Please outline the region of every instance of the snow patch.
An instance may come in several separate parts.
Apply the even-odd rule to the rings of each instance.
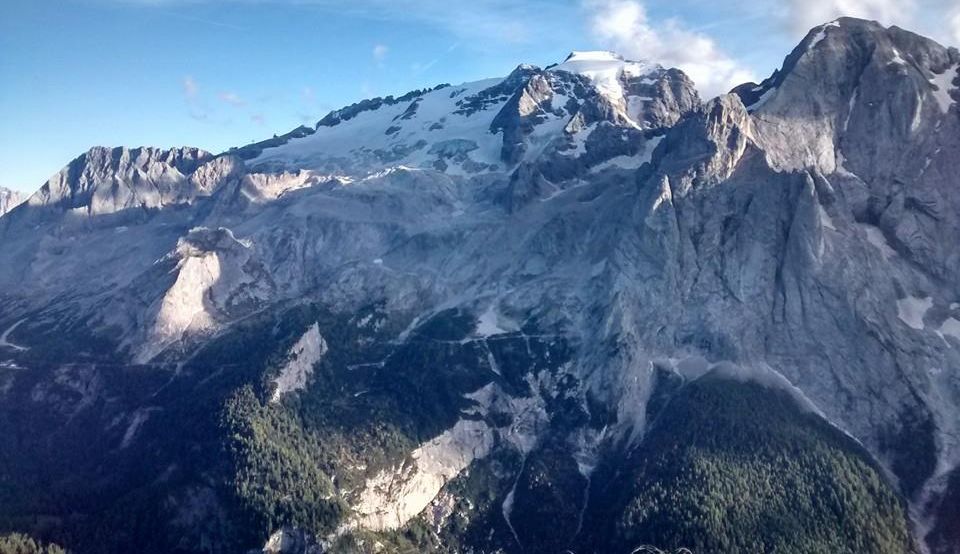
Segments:
[[[950,336],[960,341],[960,320],[949,316],[941,325],[938,330],[938,334]]]
[[[903,65],[907,65],[906,61],[903,58],[901,54],[897,48],[893,48],[893,57],[889,63],[890,64]]]
[[[13,343],[9,341],[9,335],[17,328],[26,321],[26,317],[16,322],[4,331],[2,335],[0,335],[0,347],[8,348],[17,351],[26,351],[28,348]]]
[[[652,160],[653,153],[659,143],[663,140],[664,136],[657,136],[648,140],[644,145],[642,151],[633,156],[623,155],[614,157],[595,166],[590,169],[591,172],[599,172],[613,168],[617,169],[632,170],[638,169]]]
[[[749,106],[747,106],[747,111],[750,113],[760,108],[765,104],[775,95],[778,90],[778,87],[771,87],[761,94],[759,98]]]
[[[818,33],[814,37],[809,45],[808,50],[815,47],[826,38],[828,29],[834,27],[840,28],[840,21],[832,21],[832,22],[822,25],[819,29]]]
[[[504,501],[501,508],[502,514],[507,525],[518,546],[522,549],[523,547],[518,535],[512,523],[511,518],[515,501],[515,494],[519,479],[525,469],[526,457],[524,457],[519,470],[514,480],[513,484]]]
[[[950,91],[953,87],[952,83],[953,79],[957,77],[958,70],[960,70],[960,64],[947,69],[942,73],[931,78],[929,82],[935,87],[933,94],[942,112],[947,114],[952,104],[956,101],[950,96]]]
[[[597,123],[593,123],[582,130],[571,136],[573,146],[573,150],[566,150],[563,154],[572,157],[578,157],[586,153],[586,143],[589,137],[599,124]]]
[[[852,115],[855,108],[856,102],[859,96],[859,87],[853,91],[850,97],[848,104],[848,109],[844,121],[842,128],[844,133],[847,132]]]
[[[638,62],[626,61],[620,56],[612,52],[604,51],[572,52],[564,62],[552,68],[551,71],[562,71],[582,75],[593,82],[598,91],[607,98],[617,101],[622,100],[625,94],[622,83],[622,78],[625,74],[630,77],[646,75],[655,67],[645,62]]]
[[[495,303],[490,305],[484,313],[479,316],[474,333],[477,336],[485,338],[491,336],[503,334],[511,332],[511,331],[501,326],[501,316],[497,313]],[[503,322],[504,326],[508,323]]]
[[[916,132],[920,127],[923,121],[922,117],[923,113],[923,96],[917,94],[917,102],[914,111],[913,117],[911,123],[911,132]]]
[[[925,314],[933,305],[933,299],[930,297],[925,297],[908,296],[908,297],[897,300],[898,318],[910,327],[917,330],[921,330],[925,328],[923,320]]]

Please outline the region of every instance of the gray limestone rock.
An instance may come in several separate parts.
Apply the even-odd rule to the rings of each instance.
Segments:
[[[958,553],[947,523],[959,517],[954,502],[960,453],[960,117],[957,51],[901,29],[847,18],[813,29],[772,77],[702,104],[683,73],[597,54],[549,69],[521,66],[506,78],[420,92],[401,101],[371,100],[331,114],[316,130],[259,147],[255,156],[211,156],[199,150],[93,149],[70,164],[19,209],[0,220],[0,325],[2,354],[21,364],[36,363],[36,351],[16,349],[94,334],[111,346],[98,354],[108,363],[186,363],[197,347],[238,332],[254,314],[280,321],[289,306],[320,306],[351,321],[367,321],[373,304],[387,339],[343,347],[384,356],[352,366],[382,370],[393,350],[436,343],[444,351],[424,371],[448,366],[486,383],[480,390],[447,392],[470,406],[414,451],[421,463],[370,476],[370,496],[383,490],[411,492],[387,499],[377,521],[392,521],[426,508],[466,460],[505,453],[523,459],[549,435],[578,459],[617,455],[643,439],[658,373],[692,381],[718,365],[788,390],[816,413],[857,440],[877,460],[909,504],[917,536],[938,553]],[[324,329],[336,365],[341,346]],[[119,220],[108,216],[132,211],[149,215]],[[579,420],[557,406],[578,405]],[[65,356],[44,364],[70,364]]]

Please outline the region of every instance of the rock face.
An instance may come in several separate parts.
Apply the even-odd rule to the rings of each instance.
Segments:
[[[23,201],[21,194],[16,191],[0,187],[0,216],[1,216],[10,211],[17,206]]]
[[[315,365],[319,362],[326,353],[328,349],[326,342],[320,334],[318,325],[314,323],[290,350],[288,361],[281,371],[275,382],[276,387],[270,401],[279,402],[283,395],[304,389]]]
[[[204,171],[194,179],[190,178],[200,165],[211,158],[209,154],[194,148],[163,150],[151,148],[108,148],[96,147],[76,159],[46,183],[28,201],[31,206],[39,206],[82,213],[91,216],[115,213],[127,209],[142,209],[161,208],[167,205],[191,202],[196,196],[212,192],[205,189]]]
[[[812,30],[771,78],[703,103],[683,73],[601,52],[581,52],[548,69],[522,65],[507,77],[368,101],[333,113],[315,126],[216,157],[195,149],[93,149],[70,164],[16,211],[0,220],[0,361],[0,427],[30,460],[55,460],[35,468],[14,458],[0,467],[20,483],[50,483],[45,495],[72,494],[67,506],[105,523],[116,517],[78,483],[107,484],[155,500],[156,544],[191,536],[191,544],[260,545],[283,528],[312,533],[335,552],[399,538],[389,530],[451,538],[479,551],[518,551],[546,544],[537,510],[546,506],[571,531],[548,546],[557,549],[591,544],[587,523],[604,514],[589,498],[599,498],[646,445],[663,402],[708,374],[784,390],[801,408],[860,443],[836,448],[875,466],[910,510],[912,540],[936,553],[959,553],[960,441],[960,183],[960,53],[903,30],[845,18]],[[40,500],[7,507],[13,515],[48,513]],[[70,433],[83,431],[85,448],[72,448]]]

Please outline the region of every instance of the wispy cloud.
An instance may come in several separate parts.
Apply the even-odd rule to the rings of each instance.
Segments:
[[[425,63],[414,63],[411,68],[415,74],[425,73],[446,57],[453,52],[460,46],[460,42],[456,42],[450,46],[440,55]]]
[[[212,19],[208,19],[173,11],[162,10],[158,12],[169,17],[177,19],[191,23],[195,23],[207,26],[237,31],[247,31],[247,28],[227,22]],[[169,0],[156,0],[153,2],[148,2],[133,0],[136,3],[151,5],[156,5],[160,4],[173,3]]]
[[[316,93],[314,89],[309,86],[304,86],[301,92],[301,97],[306,104],[312,104],[316,102]]]
[[[298,110],[296,116],[301,123],[311,125],[317,121],[320,117],[321,112],[328,111],[331,109],[327,104],[318,102],[317,94],[314,88],[310,86],[304,86],[300,92],[301,106]]]
[[[755,79],[752,70],[725,52],[714,39],[703,33],[687,29],[682,22],[676,19],[654,22],[649,19],[645,5],[637,0],[585,0],[584,5],[590,19],[590,30],[594,38],[601,44],[629,58],[646,60],[680,68],[692,78],[703,96],[709,97],[726,92],[736,85]]]
[[[266,119],[264,115],[259,113],[257,113],[250,116],[251,121],[260,126],[265,126],[266,122]]]
[[[189,117],[195,120],[224,125],[229,125],[232,121],[231,115],[216,108],[216,104],[211,105],[209,100],[213,97],[209,94],[204,94],[200,84],[192,75],[186,75],[181,80],[181,87],[184,101],[187,107]],[[247,101],[233,91],[222,91],[216,94],[215,99],[221,104],[238,109],[248,105]],[[266,122],[260,112],[251,114],[251,120],[258,123]]]
[[[181,83],[184,100],[187,106],[188,116],[195,120],[202,121],[208,119],[209,115],[209,111],[208,107],[202,100],[199,95],[200,88],[196,80],[192,76],[188,75],[182,78]]]
[[[221,91],[217,96],[220,101],[226,104],[230,105],[234,107],[242,107],[246,105],[246,101],[241,98],[237,93],[229,91]]]
[[[198,90],[196,82],[192,76],[188,75],[182,79],[182,84],[184,95],[187,99],[192,99],[196,97]]]
[[[476,40],[474,46],[482,48],[487,45],[507,43],[531,43],[548,36],[556,30],[556,26],[551,24],[552,18],[564,11],[555,0],[530,0],[519,2],[504,0],[355,0],[347,4],[339,0],[111,0],[117,2],[147,6],[167,6],[202,3],[257,2],[303,6],[335,12],[340,15],[348,15],[383,21],[411,21],[430,25],[448,32],[460,38]],[[205,21],[225,25],[230,23]]]
[[[378,64],[382,64],[386,58],[389,52],[389,47],[383,44],[376,44],[372,50],[372,57]]]

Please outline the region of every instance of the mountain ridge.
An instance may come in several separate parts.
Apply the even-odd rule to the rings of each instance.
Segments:
[[[591,517],[591,484],[645,443],[659,394],[680,394],[663,383],[693,383],[717,373],[787,391],[866,449],[909,508],[913,537],[937,552],[951,553],[960,446],[960,260],[949,246],[960,242],[960,192],[953,170],[960,156],[959,53],[909,32],[843,18],[813,29],[771,78],[702,103],[691,81],[678,70],[586,52],[546,69],[521,65],[507,77],[354,104],[307,128],[217,156],[195,149],[94,149],[76,160],[22,206],[0,219],[1,360],[0,391],[23,409],[90,419],[109,460],[138,480],[135,466],[122,463],[126,448],[164,452],[164,427],[179,429],[196,452],[219,443],[218,426],[169,391],[229,407],[229,472],[191,453],[157,455],[176,481],[164,521],[187,521],[181,530],[196,539],[210,535],[188,513],[224,514],[233,501],[258,523],[253,543],[293,525],[328,542],[430,522],[438,537],[481,496],[455,496],[474,474],[486,475],[501,493],[486,501],[492,538],[473,547],[511,550],[538,531],[511,506],[547,498],[572,519]],[[269,488],[258,480],[258,451],[277,447],[279,483],[302,471],[325,477],[307,495],[328,511],[304,513],[299,491]],[[274,384],[302,351],[316,361],[297,371],[304,386],[273,403]],[[99,368],[138,367],[122,391]],[[218,471],[238,482],[226,491],[208,477]],[[108,479],[95,468],[84,468],[92,482]],[[370,441],[359,449],[349,432]],[[57,446],[34,445],[51,457]]]

